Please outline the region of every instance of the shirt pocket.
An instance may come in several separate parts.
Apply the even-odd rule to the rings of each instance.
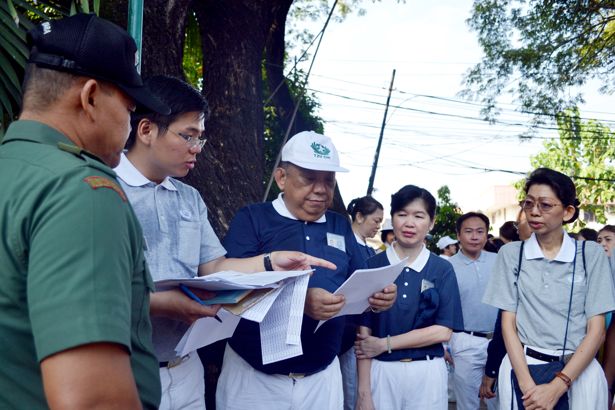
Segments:
[[[200,262],[201,237],[200,230],[200,225],[199,221],[179,220],[178,251],[179,263],[186,266],[195,274]]]
[[[317,272],[326,272],[322,275],[315,275],[315,281],[310,281],[310,287],[321,287],[330,292],[335,291],[345,280],[349,276],[354,272],[348,272],[349,264],[348,254],[332,246],[325,246],[324,251],[324,255],[315,255],[335,264],[337,268],[335,273],[327,269],[317,269]]]
[[[572,282],[572,272],[566,274],[556,282],[557,286],[556,290],[557,303],[555,304],[561,312],[563,312],[567,317],[569,304],[571,297],[571,287],[572,289],[572,294],[571,317],[585,312],[584,310],[587,287],[585,276],[577,271],[574,276],[574,285]]]

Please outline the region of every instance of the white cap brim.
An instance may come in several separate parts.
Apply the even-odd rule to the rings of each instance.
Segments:
[[[340,166],[330,165],[319,163],[316,164],[314,163],[295,161],[287,161],[294,165],[306,169],[318,171],[337,172],[349,172],[349,170]]]

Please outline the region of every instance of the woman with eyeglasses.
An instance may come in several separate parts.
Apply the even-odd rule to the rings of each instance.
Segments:
[[[607,387],[605,377],[595,356],[604,338],[604,313],[615,309],[615,298],[608,262],[603,251],[595,242],[586,242],[585,249],[564,231],[563,225],[574,221],[578,216],[578,202],[574,184],[568,176],[547,168],[539,168],[530,174],[525,185],[525,198],[521,203],[529,226],[532,231],[531,237],[523,242],[513,242],[502,247],[484,297],[485,302],[502,309],[502,329],[507,353],[500,367],[498,391],[501,409],[518,408],[551,409],[563,395],[568,394],[570,410],[607,409]],[[550,382],[537,384],[530,374],[528,365],[545,364],[561,359],[566,363]],[[511,382],[511,370],[513,370],[522,394],[523,403],[517,403]]]
[[[396,239],[387,250],[369,259],[366,266],[373,268],[398,263],[406,257],[406,265],[395,282],[398,287],[398,296],[393,307],[385,312],[377,313],[368,312],[362,316],[360,333],[355,344],[358,372],[357,410],[386,409],[409,409],[446,410],[448,405],[447,388],[447,374],[442,343],[449,340],[453,331],[463,330],[463,320],[458,286],[454,270],[449,262],[430,252],[424,244],[425,237],[433,227],[436,205],[434,197],[425,189],[408,184],[392,196],[391,203],[392,224]]]

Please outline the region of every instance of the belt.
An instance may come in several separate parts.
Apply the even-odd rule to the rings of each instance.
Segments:
[[[316,369],[312,371],[302,373],[296,372],[292,372],[281,374],[295,380],[300,379],[313,375],[322,371],[326,369],[329,365],[326,365],[326,366]]]
[[[177,366],[181,364],[185,361],[191,356],[189,354],[184,356],[176,358],[170,361],[167,361],[159,362],[159,367],[162,368],[169,368],[169,369]]]
[[[285,375],[292,379],[296,380],[298,379],[302,379],[304,378],[315,374],[318,373],[323,370],[323,369],[315,371],[304,373],[299,373],[293,372],[286,374]]]
[[[568,362],[572,356],[572,354],[568,354],[563,356],[558,356],[545,354],[532,349],[528,347],[525,347],[525,351],[526,355],[535,359],[546,362],[554,362],[559,361],[563,359],[564,363]]]
[[[473,331],[465,331],[464,329],[463,333],[469,334],[473,336],[485,338],[489,340],[491,340],[493,337],[494,332],[486,332],[488,333]]]
[[[404,358],[398,360],[401,362],[411,362],[418,361],[431,360],[433,357],[429,355],[424,356],[415,358]]]

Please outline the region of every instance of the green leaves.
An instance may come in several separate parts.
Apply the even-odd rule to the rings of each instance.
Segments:
[[[21,100],[21,91],[20,79],[23,75],[23,68],[27,62],[28,50],[26,44],[26,32],[33,26],[31,22],[22,15],[17,12],[14,1],[21,5],[19,0],[8,0],[0,4],[0,110],[2,126],[0,126],[0,130],[4,128],[4,124],[11,120],[18,111]]]
[[[73,14],[77,12],[98,12],[100,5],[100,0],[93,0],[91,9],[89,0],[70,0],[70,10],[59,7],[55,2],[40,0],[6,0],[0,2],[0,138],[10,122],[14,120],[20,109],[21,103],[21,84],[29,53],[26,41],[27,32],[33,28],[36,23],[68,14]]]
[[[577,189],[577,196],[581,203],[581,209],[594,215],[598,223],[606,223],[606,207],[615,202],[615,192],[612,188],[615,177],[615,165],[613,161],[615,157],[615,135],[608,127],[594,120],[582,121],[578,109],[573,109],[557,115],[559,140],[549,140],[544,143],[544,150],[530,159],[533,167],[549,167],[572,177]],[[581,220],[575,225],[584,225]]]
[[[437,254],[441,253],[440,252],[435,244],[442,237],[448,235],[455,238],[456,226],[456,221],[462,213],[458,205],[452,201],[450,194],[450,189],[446,185],[439,188],[437,192],[437,203],[434,227],[430,232],[433,236],[433,240],[429,241],[428,248]]]
[[[582,86],[588,79],[597,78],[603,85],[602,92],[615,91],[615,14],[612,0],[583,1],[579,0],[476,0],[468,24],[476,32],[484,54],[482,61],[469,71],[466,77],[464,95],[481,100],[485,107],[484,115],[491,120],[497,113],[497,98],[505,92],[510,92],[516,97],[522,109],[540,114],[554,115],[567,109],[574,108],[583,96],[579,93],[570,93],[570,87]]]

